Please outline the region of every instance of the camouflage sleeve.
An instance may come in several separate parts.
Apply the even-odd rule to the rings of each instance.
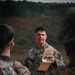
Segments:
[[[18,74],[21,75],[31,75],[29,69],[25,66],[20,63],[21,62],[15,61],[14,60],[13,67]]]
[[[60,51],[55,50],[54,53],[54,55],[57,66],[65,66],[64,61],[63,63],[63,58],[59,52]]]
[[[24,75],[31,75],[31,74],[29,70],[26,66],[22,66]]]

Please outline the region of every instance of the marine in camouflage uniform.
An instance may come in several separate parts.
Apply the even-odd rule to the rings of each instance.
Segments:
[[[53,69],[57,68],[59,66],[64,66],[63,59],[60,53],[54,48],[48,44],[46,42],[46,44],[43,49],[38,52],[37,48],[35,46],[33,49],[29,50],[29,51],[25,59],[24,65],[28,67],[32,75],[50,75],[50,71]],[[47,71],[39,71],[37,70],[39,66],[42,61],[42,57],[44,52],[44,49],[48,48],[51,47],[54,51],[53,56],[54,54],[55,62],[56,63],[52,63]]]
[[[13,61],[10,57],[11,57],[11,54],[10,53],[14,46],[14,32],[11,26],[10,26],[6,24],[1,24],[0,27],[0,75],[30,75],[30,73],[28,69],[28,68],[22,65],[21,64],[21,63],[17,61]]]
[[[2,73],[3,74],[0,74],[1,75],[30,75],[30,72],[27,67],[23,66],[20,62],[16,61],[14,61],[14,60],[7,56],[0,56],[0,69]],[[16,62],[16,65],[15,63]]]
[[[75,26],[74,28],[75,24],[75,6],[74,8],[70,8],[67,12],[65,18],[63,18],[62,22],[62,26],[60,32],[59,36],[58,34],[60,42],[61,43],[65,46],[64,47],[65,51],[68,57],[69,57],[69,61],[68,65],[64,66],[66,67],[61,67],[56,69],[51,72],[51,75],[75,75]]]

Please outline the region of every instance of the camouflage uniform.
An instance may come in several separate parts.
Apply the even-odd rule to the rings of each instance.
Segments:
[[[51,75],[75,75],[75,61],[71,61],[68,66],[62,67],[56,69],[51,72]]]
[[[54,68],[58,67],[59,66],[64,66],[63,59],[61,55],[58,51],[48,44],[46,43],[45,47],[41,50],[39,51],[41,52],[37,52],[37,48],[36,47],[30,50],[29,51],[25,59],[24,65],[28,67],[31,72],[32,75],[50,75],[50,71]],[[42,58],[44,51],[45,48],[47,48],[50,47],[54,49],[54,55],[56,62],[50,65],[49,69],[46,71],[39,71],[37,70],[42,60]]]
[[[2,71],[2,74],[0,74],[0,75],[30,75],[30,73],[29,70],[27,69],[28,68],[22,65],[21,67],[16,67],[14,66],[14,61],[10,58],[6,56],[0,56],[0,71]],[[19,69],[21,69],[20,71]],[[20,72],[22,72],[21,74]],[[22,70],[22,71],[21,71]]]

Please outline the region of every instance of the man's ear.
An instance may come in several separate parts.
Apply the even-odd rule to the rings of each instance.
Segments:
[[[12,50],[12,48],[13,48],[15,43],[13,42],[12,42],[9,47],[10,50]]]
[[[46,38],[47,40],[47,36],[46,34]]]

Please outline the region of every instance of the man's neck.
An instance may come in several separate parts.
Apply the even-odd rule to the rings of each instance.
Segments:
[[[0,54],[2,56],[6,56],[10,57],[10,52],[9,51],[5,51]]]
[[[44,48],[44,47],[46,43],[42,43],[44,44],[37,44],[37,49],[40,50],[43,48]]]

